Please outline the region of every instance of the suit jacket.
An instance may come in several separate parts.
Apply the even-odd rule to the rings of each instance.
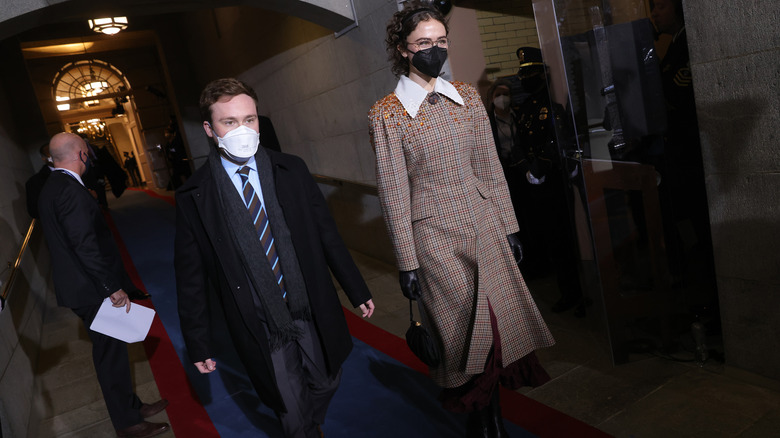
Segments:
[[[208,288],[210,283],[220,300],[231,337],[261,400],[273,410],[284,412],[285,408],[275,381],[268,339],[251,296],[252,290],[237,249],[233,245],[220,203],[218,191],[210,166],[206,164],[200,167],[176,193],[176,209],[175,264],[180,322],[190,358],[195,363],[214,356],[209,344]],[[351,339],[329,268],[355,307],[371,299],[371,295],[339,234],[322,195],[301,158],[265,149],[272,163],[278,200],[289,229],[304,279],[314,323],[321,341],[329,373],[335,374],[352,349]]]
[[[25,184],[26,196],[26,202],[28,214],[33,218],[39,218],[38,209],[38,200],[42,189],[51,172],[51,169],[48,165],[44,164],[38,172],[27,180]]]
[[[70,175],[61,171],[53,171],[47,180],[41,192],[38,204],[40,219],[52,261],[54,287],[59,305],[74,308],[100,304],[104,299],[123,287],[126,278],[120,254],[100,207],[86,188]]]

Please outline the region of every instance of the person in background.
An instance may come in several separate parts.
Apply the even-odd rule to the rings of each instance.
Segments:
[[[50,140],[50,151],[54,167],[41,192],[38,204],[41,222],[47,246],[51,255],[52,275],[58,305],[71,308],[82,320],[93,345],[92,354],[95,371],[112,424],[120,438],[144,438],[158,435],[171,429],[167,423],[153,423],[143,420],[162,411],[169,403],[165,399],[149,404],[142,403],[133,390],[133,386],[127,346],[125,342],[91,330],[90,326],[104,300],[109,299],[114,307],[125,307],[129,313],[131,302],[125,289],[130,288],[119,251],[100,207],[84,185],[82,178],[89,166],[89,150],[85,141],[77,135],[70,133],[59,133]]]
[[[166,141],[165,152],[166,150],[166,158],[170,171],[171,177],[168,188],[174,190],[181,186],[186,179],[190,177],[191,171],[187,154],[182,136],[178,128],[178,123],[175,117],[171,116],[169,124],[166,128],[164,133]]]
[[[521,151],[516,138],[516,123],[514,114],[511,107],[511,91],[512,81],[507,78],[497,78],[491,85],[487,92],[487,111],[499,160],[502,167],[509,191],[512,204],[520,230],[518,234],[523,242],[522,235],[527,227],[523,220],[522,209],[521,188],[525,178],[518,165],[522,160]],[[523,259],[527,261],[527,249],[524,245]]]
[[[108,203],[106,193],[106,189],[105,174],[93,147],[90,143],[86,135],[80,135],[86,144],[89,158],[87,162],[87,168],[83,176],[84,185],[97,200],[100,205],[104,210],[108,210]]]
[[[499,159],[506,172],[510,168],[520,159],[517,157],[518,149],[515,144],[515,135],[514,116],[512,112],[510,88],[512,84],[510,80],[505,78],[498,78],[490,86],[487,93],[488,98],[487,110]]]
[[[27,180],[25,184],[27,210],[30,217],[37,219],[38,217],[38,198],[43,187],[51,172],[53,165],[51,157],[49,153],[49,145],[45,144],[39,148],[39,154],[44,164],[38,172]]]
[[[440,398],[445,409],[469,414],[467,436],[507,437],[499,405],[499,383],[512,389],[543,384],[550,379],[533,352],[555,342],[539,313],[517,265],[523,254],[517,235],[518,227],[484,107],[475,87],[461,82],[450,83],[439,77],[448,53],[449,43],[447,22],[437,9],[415,2],[407,2],[404,9],[394,14],[387,27],[386,48],[392,62],[392,70],[400,79],[394,91],[374,104],[369,113],[370,139],[375,152],[378,195],[399,270],[399,283],[404,296],[421,301],[443,353],[441,364],[430,368],[430,376],[443,389]]]
[[[210,343],[209,294],[213,289],[224,312],[231,338],[261,401],[272,409],[278,417],[285,437],[319,438],[329,404],[341,380],[343,364],[352,348],[352,341],[331,275],[337,279],[353,306],[360,307],[363,317],[370,317],[374,310],[371,294],[340,236],[323,197],[303,160],[298,157],[258,147],[259,139],[256,93],[246,84],[231,77],[210,82],[201,93],[200,104],[205,134],[214,142],[207,161],[176,193],[175,268],[180,322],[189,356],[200,373],[215,372],[216,364]]]
[[[128,152],[124,152],[124,167],[130,177],[132,181],[132,186],[136,187],[140,186],[142,182],[137,162],[135,158],[132,154]]]
[[[694,314],[712,314],[718,303],[710,222],[698,122],[682,4],[682,0],[652,0],[651,18],[659,34],[671,35],[672,40],[660,62],[661,78],[667,111],[667,129],[664,136],[663,164],[659,167],[660,178],[659,191],[666,241],[675,288],[685,288],[687,296],[686,300]]]
[[[568,184],[568,176],[563,164],[563,155],[557,140],[556,128],[564,129],[561,115],[564,111],[560,105],[553,104],[549,95],[547,83],[547,67],[543,62],[541,50],[534,47],[521,47],[516,52],[520,65],[512,91],[511,108],[515,118],[514,137],[517,151],[513,165],[516,173],[520,175],[515,181],[519,200],[518,214],[521,218],[521,240],[523,244],[525,257],[521,268],[528,278],[544,275],[551,270],[555,274],[560,297],[552,307],[552,312],[563,312],[581,305],[583,296],[578,274],[577,245],[571,217],[571,190]],[[575,313],[579,316],[584,316],[584,307],[580,306]]]

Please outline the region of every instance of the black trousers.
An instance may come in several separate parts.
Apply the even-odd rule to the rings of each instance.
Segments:
[[[334,376],[329,376],[319,338],[313,323],[304,321],[294,321],[304,332],[300,340],[286,344],[271,354],[276,381],[287,409],[287,413],[276,412],[286,438],[319,438],[318,425],[324,423],[327,408],[339,385],[341,376],[341,370]]]
[[[93,331],[89,328],[100,306],[96,305],[72,309],[82,320],[93,345],[92,353],[93,361],[99,384],[114,428],[118,430],[132,426],[144,421],[139,412],[142,402],[134,392],[129,362],[129,357],[126,342]]]

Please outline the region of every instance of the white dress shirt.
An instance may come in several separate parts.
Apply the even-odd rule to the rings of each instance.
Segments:
[[[238,173],[239,169],[245,166],[250,167],[249,177],[248,179],[259,198],[261,205],[264,205],[264,199],[258,173],[256,162],[253,155],[245,164],[236,164],[220,156],[222,165],[233,183],[241,198],[246,203],[243,192],[243,183],[240,174]]]

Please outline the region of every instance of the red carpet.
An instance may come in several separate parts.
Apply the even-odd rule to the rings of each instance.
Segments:
[[[502,413],[506,419],[520,426],[524,429],[542,438],[602,438],[612,436],[581,421],[513,391],[501,387],[501,399]],[[343,310],[352,336],[362,341],[376,349],[390,356],[407,366],[427,375],[429,370],[408,348],[404,339],[394,335],[370,323],[346,309]]]
[[[206,411],[200,402],[186,375],[180,360],[159,318],[155,316],[147,338],[144,342],[144,348],[157,385],[162,398],[168,399],[169,405],[166,410],[171,426],[177,436],[184,437],[210,438],[219,436]],[[113,233],[123,259],[126,270],[133,283],[142,290],[146,290],[110,214],[105,214],[106,219]],[[143,305],[153,309],[154,305],[149,299],[142,302],[135,301],[132,305]],[[145,191],[150,194],[155,192]]]
[[[144,346],[161,395],[170,402],[167,412],[172,427],[177,436],[207,438],[219,436],[205,409],[200,403],[171,342],[160,320],[156,316]],[[502,389],[502,411],[505,418],[531,433],[544,438],[572,437],[583,438],[602,438],[611,436],[585,423],[513,391]],[[352,336],[400,362],[411,369],[427,375],[428,368],[412,354],[403,338],[394,335],[372,324],[344,308],[344,313]],[[106,218],[115,236],[129,276],[142,290],[146,290],[109,213]],[[175,206],[173,198],[145,189],[130,189],[142,192]],[[140,303],[153,308],[151,301]]]
[[[131,190],[138,191],[145,193],[151,197],[162,200],[170,204],[175,206],[175,200],[173,197],[164,195],[158,193],[148,189],[132,188],[127,188],[127,190]]]

